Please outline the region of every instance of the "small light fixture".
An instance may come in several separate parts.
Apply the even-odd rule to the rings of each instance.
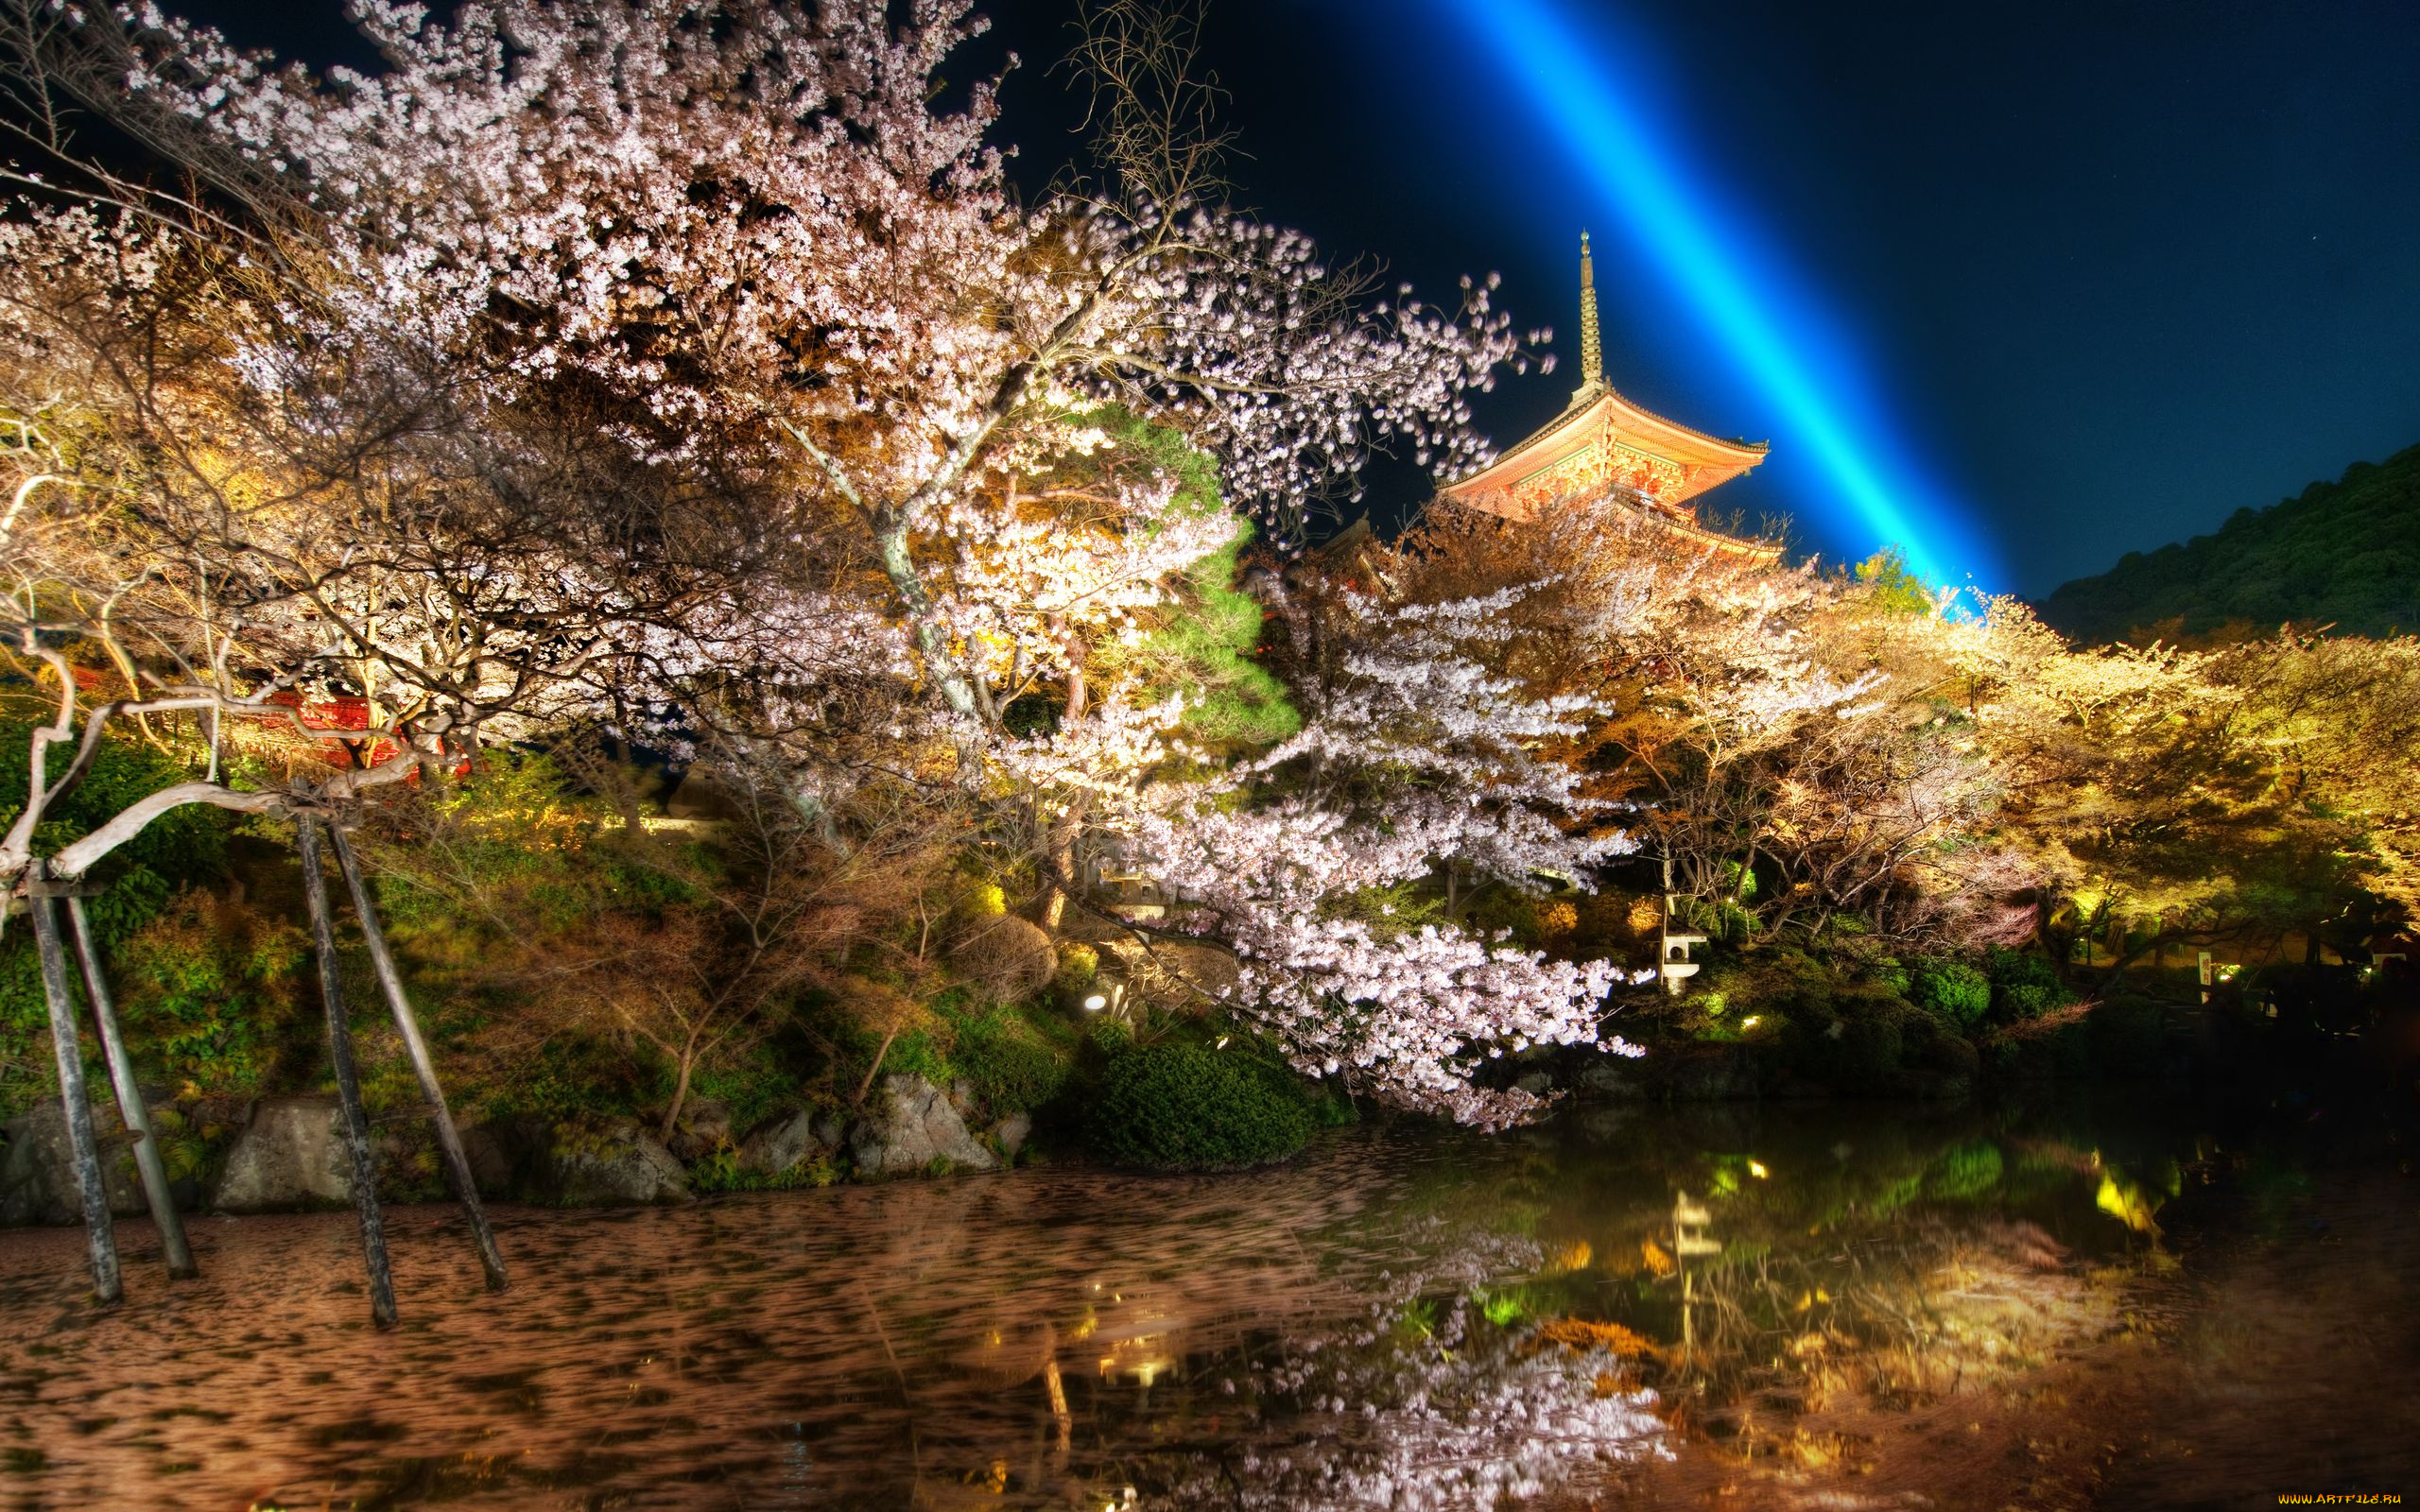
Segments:
[[[1754,1028],[1760,1020],[1760,1015],[1749,1015],[1741,1021],[1742,1030]]]
[[[1082,1005],[1087,1012],[1100,1012],[1108,1006],[1108,998],[1098,992],[1085,997]]]

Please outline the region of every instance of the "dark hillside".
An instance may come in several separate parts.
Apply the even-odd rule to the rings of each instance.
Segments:
[[[2239,508],[2217,532],[2148,553],[2128,553],[2107,574],[2066,582],[2040,604],[2046,622],[2084,641],[2223,640],[2271,632],[2286,622],[2308,627],[2330,625],[2342,633],[2377,636],[2420,629],[2420,445],[2376,464],[2356,462],[2336,483],[2314,482],[2301,495],[2261,510]]]

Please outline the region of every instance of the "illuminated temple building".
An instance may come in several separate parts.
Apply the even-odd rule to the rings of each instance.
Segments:
[[[1693,501],[1708,490],[1753,469],[1768,454],[1766,444],[1720,439],[1644,409],[1616,393],[1604,380],[1597,301],[1587,237],[1583,231],[1581,260],[1582,382],[1563,412],[1483,469],[1441,488],[1439,497],[1505,518],[1530,521],[1553,508],[1613,494],[1661,528],[1709,550],[1772,560],[1782,549],[1775,543],[1743,539],[1701,525]]]

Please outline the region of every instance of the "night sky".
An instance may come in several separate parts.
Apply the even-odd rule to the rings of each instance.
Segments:
[[[1717,207],[1728,245],[1746,248],[1748,293],[1788,314],[1781,329],[1852,415],[1852,451],[1889,469],[1910,531],[1946,574],[2033,594],[2369,460],[2420,440],[2420,10],[2408,0],[2101,0],[2066,6],[1807,4],[1794,0],[1530,0],[1583,39],[1562,62],[1604,77],[1639,112],[1662,165]],[[1836,561],[1883,543],[1815,458],[1816,439],[1662,274],[1547,98],[1485,40],[1474,0],[1212,0],[1209,48],[1240,135],[1239,200],[1445,297],[1461,273],[1496,270],[1516,320],[1556,328],[1563,370],[1507,382],[1479,413],[1502,443],[1558,411],[1576,380],[1576,236],[1595,232],[1609,380],[1635,401],[1708,432],[1772,441],[1770,462],[1707,498],[1708,508],[1789,515],[1799,543]],[[1017,177],[1037,187],[1075,147],[1067,77],[1046,66],[1066,49],[1067,0],[1004,0],[972,75],[1014,46],[1027,62],[1008,82],[1005,138],[1023,146]],[[310,1],[192,7],[251,42],[327,57],[338,28],[299,22]],[[1372,500],[1383,524],[1426,491],[1419,477],[1397,468],[1376,476]]]

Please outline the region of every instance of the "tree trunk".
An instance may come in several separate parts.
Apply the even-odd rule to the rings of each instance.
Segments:
[[[889,1049],[905,1022],[904,1013],[893,1024],[881,1042],[875,1057],[853,1100],[852,1107],[861,1107],[876,1077]]]
[[[67,902],[68,916],[77,939],[79,963],[123,1122],[133,1140],[134,1154],[148,1208],[161,1233],[166,1267],[173,1279],[189,1279],[199,1275],[132,1064],[116,1020],[104,971],[80,899],[71,895]]]
[[[949,647],[947,634],[933,612],[929,593],[916,570],[909,548],[908,522],[904,512],[887,513],[875,523],[878,556],[887,576],[898,593],[912,623],[915,641],[925,663],[950,708],[963,717],[980,717],[977,691]]]
[[[1056,935],[1063,920],[1067,898],[1062,879],[1072,881],[1076,875],[1075,844],[1086,807],[1082,792],[1072,797],[1067,814],[1062,819],[1050,840],[1050,857],[1054,870],[1040,920],[1044,928]],[[1060,627],[1069,666],[1068,687],[1063,716],[1063,726],[1083,719],[1090,706],[1082,644]]]
[[[683,1108],[691,1081],[695,1059],[696,1034],[692,1032],[678,1057],[675,1090],[661,1128],[659,1138],[668,1142],[676,1131],[678,1116]]]
[[[490,1291],[504,1291],[509,1284],[506,1270],[478,1194],[464,1147],[445,1099],[434,1062],[379,921],[376,907],[354,850],[342,831],[331,828],[334,845],[383,994],[399,1030],[434,1122],[436,1136],[451,1184],[465,1211]]]
[[[63,1108],[75,1164],[87,1239],[89,1264],[96,1300],[107,1305],[122,1300],[122,1284],[112,1222],[83,1076],[80,1049],[53,897],[43,891],[48,869],[37,859],[26,869],[28,909],[34,925],[40,968],[54,1042]]]
[[[296,819],[299,848],[330,1038],[330,1058],[338,1092],[342,1133],[352,1166],[356,1211],[369,1279],[372,1319],[381,1328],[392,1327],[397,1317],[391,1275],[375,1186],[376,1170],[357,1080],[349,1026],[342,998],[332,916],[321,863],[318,819],[303,815]]]

